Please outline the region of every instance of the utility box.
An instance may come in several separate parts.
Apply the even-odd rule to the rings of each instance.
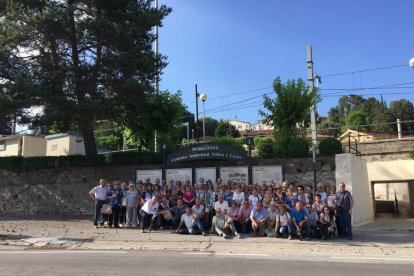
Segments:
[[[54,134],[56,135],[51,135],[44,137],[47,141],[46,156],[58,156],[79,155],[85,155],[85,151],[84,142],[82,137],[76,135],[64,134]]]

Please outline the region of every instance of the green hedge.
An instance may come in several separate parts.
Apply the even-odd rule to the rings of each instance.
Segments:
[[[411,151],[409,155],[411,159],[414,159],[414,150],[412,151]]]
[[[229,137],[230,136],[225,136],[217,137],[219,136],[215,136],[211,138],[210,143],[223,144],[225,144],[230,145],[239,149],[244,149],[243,144],[244,146],[244,140],[243,143],[240,139]],[[245,140],[245,139],[246,138],[242,139]]]
[[[158,164],[162,163],[162,154],[160,153],[146,152],[135,152],[129,151],[131,152],[119,152],[113,153],[108,156],[107,161],[108,164],[117,165],[124,165],[145,164]]]
[[[322,140],[319,145],[319,152],[321,156],[331,156],[333,155],[342,153],[342,145],[340,141],[338,139],[334,138],[327,138],[323,140]]]
[[[122,165],[145,164],[158,164],[162,163],[162,157],[161,153],[141,152],[119,152],[106,155],[99,154],[93,157],[89,157],[81,155],[61,156],[53,157],[55,156],[39,157],[27,157],[25,158],[20,156],[0,157],[0,169],[3,169],[13,171],[26,171],[42,169],[55,168],[78,167],[113,165]]]

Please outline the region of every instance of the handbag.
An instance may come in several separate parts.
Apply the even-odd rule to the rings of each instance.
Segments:
[[[108,204],[103,204],[101,209],[101,213],[104,214],[108,215],[112,214],[112,206]]]
[[[172,214],[168,209],[166,213],[165,211],[164,215],[163,213],[164,219],[168,221],[172,219]]]
[[[125,207],[126,205],[126,197],[122,198],[122,200],[121,205]]]

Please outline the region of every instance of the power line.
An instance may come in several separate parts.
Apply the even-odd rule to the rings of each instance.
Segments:
[[[321,76],[321,78],[331,77],[335,76],[346,75],[350,74],[366,72],[383,70],[396,68],[403,67],[407,67],[407,64],[404,64],[400,65],[396,65],[392,66],[380,67],[368,69],[352,71],[339,73],[324,75]]]
[[[257,89],[249,90],[236,93],[228,94],[222,96],[210,98],[209,97],[209,101],[213,100],[222,99],[228,97],[237,95],[250,93],[264,90],[268,89],[273,88],[272,86],[270,87],[259,88]]]

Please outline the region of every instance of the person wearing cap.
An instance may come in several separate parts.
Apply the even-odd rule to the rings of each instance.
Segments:
[[[156,196],[152,196],[151,200],[146,201],[145,203],[140,210],[140,214],[142,219],[141,223],[141,227],[142,233],[145,233],[145,229],[149,224],[149,229],[151,232],[153,224],[156,218],[159,205],[158,200]]]

